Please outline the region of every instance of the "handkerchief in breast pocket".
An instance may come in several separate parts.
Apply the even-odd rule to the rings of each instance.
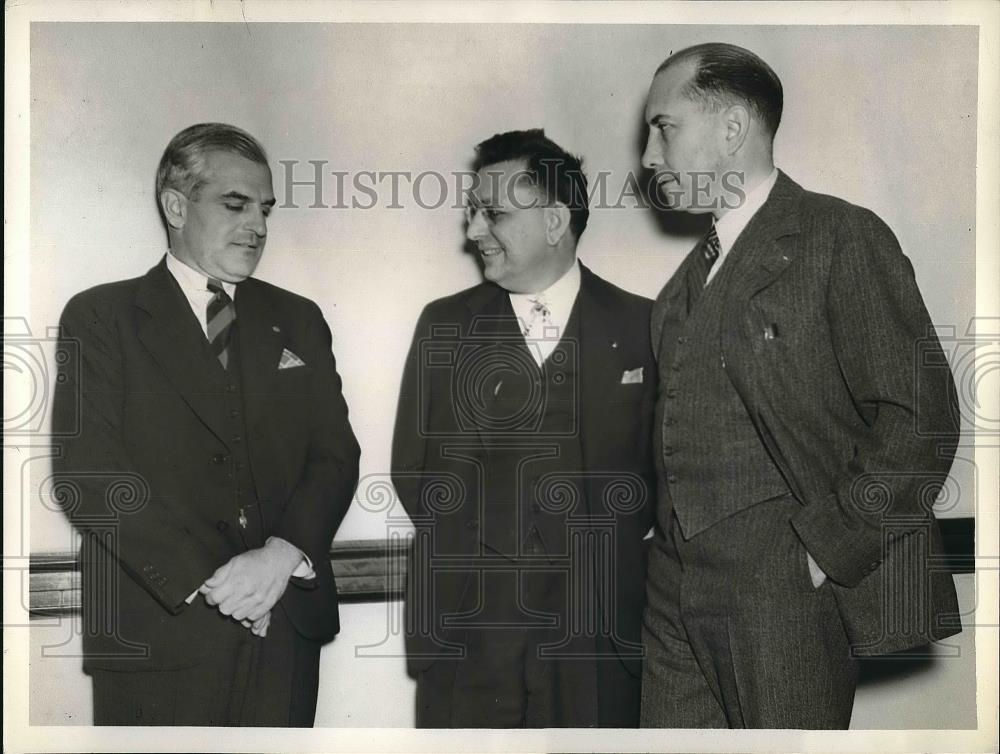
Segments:
[[[624,371],[621,378],[621,384],[643,384],[643,371],[644,367],[639,367],[637,368]]]
[[[281,370],[305,366],[305,362],[293,352],[286,348],[282,352],[277,369]]]

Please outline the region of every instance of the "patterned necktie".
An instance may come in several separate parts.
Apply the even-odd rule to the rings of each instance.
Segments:
[[[544,300],[540,297],[527,299],[532,303],[529,320],[525,325],[522,332],[525,338],[542,336],[544,325],[548,324],[551,318],[551,314]]]
[[[221,282],[210,277],[207,281],[207,288],[214,294],[207,306],[206,316],[207,328],[207,335],[212,352],[216,355],[223,367],[227,369],[229,352],[228,348],[233,324],[235,320],[235,307],[233,301],[224,289]]]
[[[709,232],[699,246],[699,251],[691,263],[687,279],[688,289],[688,310],[690,311],[702,293],[707,283],[708,276],[714,264],[719,257],[721,248],[714,223]]]

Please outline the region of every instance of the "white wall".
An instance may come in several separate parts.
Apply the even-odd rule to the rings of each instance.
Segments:
[[[638,168],[642,106],[651,73],[671,50],[707,40],[731,41],[754,49],[774,67],[785,84],[786,110],[776,145],[776,162],[804,186],[871,207],[893,227],[912,261],[933,320],[963,333],[974,312],[976,37],[972,27],[758,27],[517,25],[131,24],[34,24],[31,35],[31,309],[22,313],[35,335],[55,324],[68,297],[87,286],[141,274],[158,261],[165,248],[152,193],[153,171],[172,134],[195,122],[218,119],[242,126],[260,138],[272,157],[279,204],[287,201],[279,160],[299,160],[298,179],[309,177],[308,160],[327,160],[329,171],[466,170],[476,142],[507,129],[543,126],[554,140],[583,155],[589,172],[612,171],[611,187]],[[275,211],[259,276],[317,300],[331,324],[353,424],[363,448],[362,476],[387,474],[392,422],[401,366],[417,315],[427,301],[479,282],[478,269],[463,249],[462,211],[454,209],[423,210],[404,196],[402,209],[391,209],[385,185],[380,206],[369,210],[286,208]],[[384,606],[345,606],[344,633],[324,655],[321,724],[409,724],[412,689],[398,660],[353,660],[353,647],[384,630]],[[629,207],[595,211],[579,252],[586,265],[627,289],[653,297],[687,251],[692,239],[666,234],[649,211]],[[32,493],[49,468],[45,457],[25,455],[21,506],[31,511],[31,552],[66,549],[72,539],[67,524]],[[337,538],[384,537],[385,515],[354,506]],[[975,513],[974,465],[964,452],[948,516]],[[33,687],[33,714],[50,715],[62,708],[67,684]],[[926,699],[950,695],[955,676],[943,687],[919,686]],[[303,205],[312,202],[312,190],[299,188],[295,195]],[[325,199],[333,203],[336,183],[328,176]]]

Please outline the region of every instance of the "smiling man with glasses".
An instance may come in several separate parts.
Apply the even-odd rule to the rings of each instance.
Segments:
[[[467,203],[467,237],[482,263],[484,283],[427,305],[418,322],[403,380],[393,446],[393,481],[416,529],[406,597],[408,669],[417,677],[417,724],[421,727],[634,727],[638,724],[644,565],[642,539],[651,524],[651,417],[655,378],[649,335],[650,301],[621,290],[593,274],[576,260],[576,247],[588,221],[587,184],[580,162],[537,130],[502,133],[478,145],[474,167],[478,179]]]

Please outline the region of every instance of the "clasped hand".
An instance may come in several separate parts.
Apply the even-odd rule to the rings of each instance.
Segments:
[[[214,572],[198,589],[209,605],[217,606],[220,612],[241,622],[259,636],[266,635],[270,612],[285,591],[290,577],[302,559],[301,552],[288,543],[278,539],[273,539],[263,547],[248,551],[234,557]]]

